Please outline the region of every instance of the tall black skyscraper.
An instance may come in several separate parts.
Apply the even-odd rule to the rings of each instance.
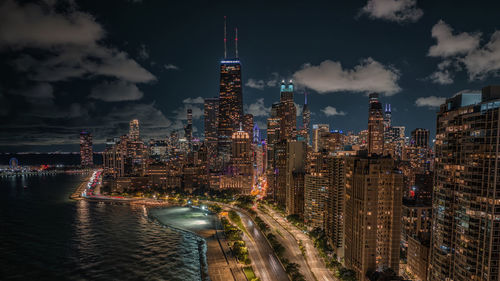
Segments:
[[[218,120],[219,156],[224,163],[229,159],[231,147],[231,135],[238,130],[240,122],[242,122],[243,112],[242,83],[241,68],[241,64],[238,57],[237,42],[238,42],[237,33],[235,39],[235,58],[227,58],[226,37],[226,24],[224,27],[224,58],[220,64],[220,83]]]

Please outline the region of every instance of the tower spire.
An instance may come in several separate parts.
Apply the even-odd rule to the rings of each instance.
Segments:
[[[238,28],[235,28],[235,55],[237,59],[238,57]]]
[[[304,104],[307,105],[307,92],[305,92],[305,100]]]
[[[226,25],[226,16],[224,16],[224,59],[228,58],[227,57],[227,35],[226,28],[227,30]]]

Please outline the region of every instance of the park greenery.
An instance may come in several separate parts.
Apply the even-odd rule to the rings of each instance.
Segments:
[[[239,262],[246,265],[250,265],[251,263],[249,256],[248,250],[244,241],[242,240],[243,230],[238,226],[233,225],[226,217],[222,217],[221,222],[223,226],[226,237],[233,252]],[[243,268],[243,270],[246,276],[249,281],[260,281],[260,279],[256,277],[254,272],[251,266],[247,266]],[[237,221],[242,225],[241,219],[237,213],[231,210],[228,215],[233,223],[239,224],[234,221]]]

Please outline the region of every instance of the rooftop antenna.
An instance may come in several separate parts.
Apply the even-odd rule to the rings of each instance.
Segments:
[[[238,30],[239,29],[235,28],[235,53],[237,59],[238,57]]]
[[[227,56],[227,40],[226,23],[226,16],[224,16],[224,57],[226,60]]]

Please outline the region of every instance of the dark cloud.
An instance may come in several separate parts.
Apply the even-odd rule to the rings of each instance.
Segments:
[[[117,81],[109,82],[105,81],[92,89],[90,96],[92,98],[102,100],[108,102],[127,101],[134,100],[138,100],[142,98],[143,94],[136,85],[123,81]]]

